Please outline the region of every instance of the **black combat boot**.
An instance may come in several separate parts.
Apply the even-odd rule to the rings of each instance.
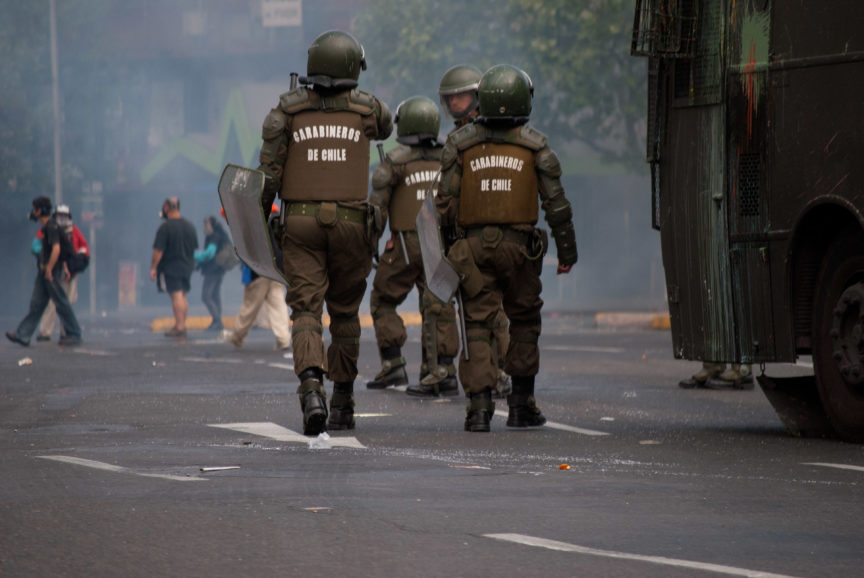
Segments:
[[[401,356],[400,348],[396,347],[388,347],[381,349],[381,356],[383,360],[381,370],[374,379],[366,383],[367,389],[384,389],[389,386],[404,385],[409,382],[405,367],[406,363],[405,358]]]
[[[335,382],[334,387],[333,394],[330,401],[330,411],[327,426],[328,430],[353,430],[355,426],[354,413],[353,382]]]
[[[301,407],[303,414],[303,435],[316,436],[326,430],[326,424],[328,415],[326,401],[326,393],[323,386],[323,370],[314,367],[304,370],[299,376],[301,383],[297,390],[300,398]]]
[[[440,356],[438,359],[438,365],[430,372],[422,378],[419,385],[413,385],[406,388],[406,394],[418,397],[430,397],[451,396],[458,395],[459,391],[459,383],[455,373],[456,370],[454,365],[452,356]]]
[[[508,412],[507,426],[520,428],[541,426],[546,423],[546,418],[536,406],[534,396],[534,376],[523,377],[512,376],[512,393],[507,396]]]
[[[464,427],[465,431],[474,432],[489,432],[492,416],[495,410],[495,404],[492,400],[490,388],[487,388],[478,393],[468,394],[467,412]]]

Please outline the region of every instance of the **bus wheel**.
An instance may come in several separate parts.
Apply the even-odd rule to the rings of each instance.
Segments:
[[[820,269],[814,304],[812,346],[817,385],[825,411],[832,426],[842,439],[855,442],[864,442],[864,234],[857,231],[840,235],[830,247]]]

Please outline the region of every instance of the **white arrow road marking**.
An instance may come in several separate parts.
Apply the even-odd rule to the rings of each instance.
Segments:
[[[202,478],[191,476],[180,476],[165,474],[141,473],[126,467],[118,466],[102,462],[75,457],[58,455],[59,456],[35,456],[39,458],[88,467],[105,471],[135,475],[145,477],[159,478],[168,480],[185,482],[190,481],[206,481],[206,478]]]
[[[561,430],[590,436],[602,436],[611,435],[607,432],[605,432],[577,427],[546,420],[548,421],[542,427]],[[505,419],[508,417],[508,411],[504,410],[496,410],[495,415],[502,417]]]
[[[314,439],[298,433],[271,422],[252,422],[248,423],[208,424],[211,427],[232,430],[285,442],[308,444],[310,439]],[[330,437],[329,441],[333,447],[337,446],[348,447],[358,449],[365,449],[365,446],[358,441],[355,437]]]
[[[791,576],[728,566],[655,556],[649,556],[590,548],[552,540],[518,534],[503,533],[505,534],[485,534],[484,536],[489,538],[560,551],[611,558],[639,561],[663,565],[695,569],[737,576],[743,576],[753,578],[793,578]]]
[[[830,463],[813,462],[809,463],[802,463],[802,465],[806,465],[826,467],[840,469],[864,472],[864,467],[842,464]]]

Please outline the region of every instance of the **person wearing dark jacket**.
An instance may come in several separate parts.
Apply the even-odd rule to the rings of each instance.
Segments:
[[[232,245],[229,236],[215,215],[204,218],[204,227],[205,237],[203,250],[195,252],[196,265],[204,277],[201,298],[212,318],[211,323],[207,330],[220,331],[224,328],[221,317],[222,310],[221,301],[221,286],[226,270],[217,262],[216,257],[223,248]]]
[[[21,321],[15,332],[6,331],[6,338],[23,346],[29,346],[31,337],[36,329],[49,301],[53,302],[63,325],[64,333],[58,343],[62,345],[74,346],[81,344],[81,330],[62,283],[69,275],[64,255],[61,250],[61,229],[51,214],[51,200],[45,196],[33,199],[30,219],[40,223],[42,234],[42,245],[38,260],[38,270],[27,316]]]

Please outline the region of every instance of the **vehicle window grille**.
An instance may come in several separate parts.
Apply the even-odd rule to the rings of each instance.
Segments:
[[[635,56],[650,56],[654,57],[689,58],[694,56],[696,40],[697,6],[695,0],[636,0],[631,53]]]
[[[739,215],[743,217],[756,216],[760,215],[760,206],[761,202],[760,195],[760,156],[756,153],[749,153],[740,155],[738,170],[738,201]]]

